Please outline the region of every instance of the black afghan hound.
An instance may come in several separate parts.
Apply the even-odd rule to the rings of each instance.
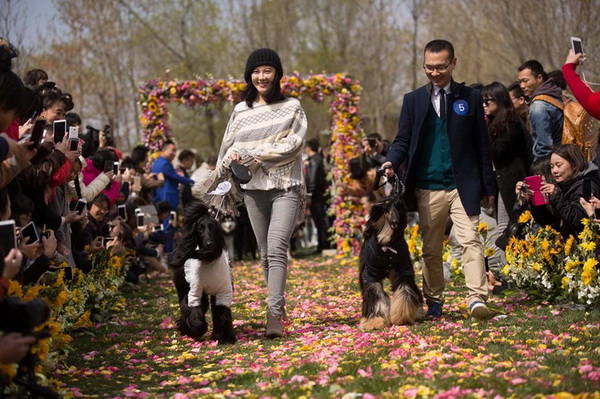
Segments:
[[[395,194],[390,197],[384,198],[374,203],[370,211],[360,256],[360,268],[359,275],[362,298],[362,310],[360,326],[361,330],[381,329],[390,325],[412,324],[422,312],[423,299],[421,292],[415,282],[414,271],[404,233],[407,223],[407,208],[400,195]],[[390,300],[383,287],[383,281],[386,277],[390,279],[393,293]]]
[[[183,223],[184,231],[182,239],[178,242],[174,251],[168,256],[168,264],[173,271],[173,281],[177,290],[181,315],[178,321],[178,328],[181,333],[196,339],[200,338],[209,330],[205,315],[210,305],[212,309],[213,330],[211,336],[211,340],[217,340],[219,344],[236,343],[236,338],[233,328],[232,317],[230,308],[233,296],[233,288],[231,276],[231,270],[226,253],[224,233],[219,222],[215,220],[207,206],[200,201],[196,200],[185,206]]]

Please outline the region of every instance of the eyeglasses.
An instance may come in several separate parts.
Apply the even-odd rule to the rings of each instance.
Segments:
[[[490,103],[494,101],[493,99],[489,98],[484,98],[483,101],[483,105],[485,106],[489,106]]]
[[[435,71],[442,73],[446,71],[452,63],[452,61],[445,65],[438,65],[434,66],[430,65],[423,65],[423,67],[427,73],[432,73]]]

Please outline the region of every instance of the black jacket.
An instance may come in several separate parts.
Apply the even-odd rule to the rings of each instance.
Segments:
[[[579,203],[582,194],[583,180],[591,180],[592,192],[596,193],[600,193],[600,180],[599,169],[595,164],[588,162],[585,170],[573,178],[563,183],[557,184],[556,193],[550,197],[549,204],[542,206],[531,206],[532,215],[536,222],[543,225],[550,225],[562,234],[565,238],[571,235],[577,237],[578,233],[582,231],[583,227],[581,220],[589,217]]]

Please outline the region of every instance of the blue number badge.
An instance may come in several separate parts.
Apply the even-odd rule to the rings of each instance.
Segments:
[[[463,116],[467,114],[469,109],[468,103],[464,100],[458,100],[454,102],[453,107],[455,113],[459,115]]]

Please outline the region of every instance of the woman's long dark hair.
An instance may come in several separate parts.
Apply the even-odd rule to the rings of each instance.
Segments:
[[[502,83],[494,82],[483,87],[482,92],[483,98],[491,98],[498,108],[497,114],[493,116],[489,116],[490,121],[488,127],[491,135],[496,136],[502,131],[507,124],[512,123],[519,123],[519,117],[515,109],[507,89]]]
[[[282,77],[276,70],[275,72],[275,78],[270,88],[265,97],[265,99],[268,104],[278,102],[284,100],[285,98],[281,91],[281,86],[280,82]],[[251,109],[253,104],[256,100],[258,96],[258,91],[254,85],[251,80],[244,89],[241,94],[242,98]]]

